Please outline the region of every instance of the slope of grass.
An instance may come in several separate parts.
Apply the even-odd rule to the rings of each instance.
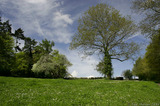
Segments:
[[[63,106],[72,105],[76,105],[74,106],[81,105],[97,105],[106,106],[111,105],[115,106],[134,105],[160,105],[160,86],[157,84],[153,82],[141,81],[126,81],[104,80],[105,79],[97,80],[91,80],[79,79],[75,80],[53,79],[46,79],[24,78],[1,77],[0,77],[0,106],[4,106],[4,105],[8,106],[31,105],[65,105]]]

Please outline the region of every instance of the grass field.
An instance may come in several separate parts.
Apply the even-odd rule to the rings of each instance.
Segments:
[[[44,106],[49,105],[59,106],[64,105],[64,106],[71,105],[77,106],[78,105],[82,105],[80,106],[86,105],[90,105],[107,106],[111,105],[116,106],[135,105],[133,106],[144,105],[152,105],[159,106],[160,104],[160,86],[157,84],[153,82],[141,81],[126,81],[108,80],[102,79],[96,80],[78,79],[74,80],[54,79],[46,79],[26,78],[22,78],[4,77],[0,77],[0,106],[18,106],[31,105],[29,106],[36,105],[36,106],[40,105]]]

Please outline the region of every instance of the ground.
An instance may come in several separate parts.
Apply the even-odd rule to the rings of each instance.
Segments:
[[[115,106],[119,106],[132,105],[136,106],[141,105],[154,105],[159,106],[160,104],[160,86],[156,83],[148,81],[126,81],[110,80],[100,79],[96,80],[82,79],[71,80],[59,79],[48,79],[28,78],[24,78],[4,77],[0,77],[0,106],[9,106],[30,105],[53,105],[57,106],[62,105],[66,106],[75,105],[75,106],[80,105],[86,105],[91,106],[95,105],[108,106],[108,105]]]

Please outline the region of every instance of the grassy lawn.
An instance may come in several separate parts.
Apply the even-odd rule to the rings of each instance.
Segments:
[[[160,86],[157,84],[153,82],[143,81],[126,81],[106,80],[102,79],[98,80],[94,80],[80,79],[75,80],[53,79],[46,79],[26,78],[22,78],[4,77],[0,77],[0,106],[4,106],[4,105],[8,106],[31,105],[52,105],[57,106],[62,105],[66,106],[67,105],[92,105],[105,106],[112,105],[110,106],[133,105],[137,106],[140,105],[154,105],[159,106],[160,104]]]

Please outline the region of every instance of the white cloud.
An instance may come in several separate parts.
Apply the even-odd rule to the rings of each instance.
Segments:
[[[13,27],[17,27],[13,29],[15,29],[19,28],[19,27],[23,29],[26,36],[33,36],[37,37],[41,39],[48,38],[46,39],[52,40],[59,43],[68,43],[71,41],[71,37],[73,34],[71,30],[71,25],[72,25],[74,21],[71,16],[70,14],[67,14],[62,11],[61,5],[63,5],[63,2],[57,2],[57,0],[24,0],[20,1],[18,0],[14,0],[10,1],[11,0],[7,0],[5,1],[1,1],[4,2],[0,5],[2,9],[7,10],[6,13],[4,10],[4,12],[13,17],[14,17],[14,21],[13,19],[10,19],[10,23],[11,22]],[[9,2],[10,2],[12,6],[9,5]]]
[[[57,27],[67,27],[67,24],[72,24],[73,22],[73,20],[71,19],[69,14],[63,14],[62,12],[58,11],[56,12],[55,12],[53,20],[54,22],[54,26]]]
[[[78,76],[78,72],[75,70],[70,74],[74,77],[77,77]]]

